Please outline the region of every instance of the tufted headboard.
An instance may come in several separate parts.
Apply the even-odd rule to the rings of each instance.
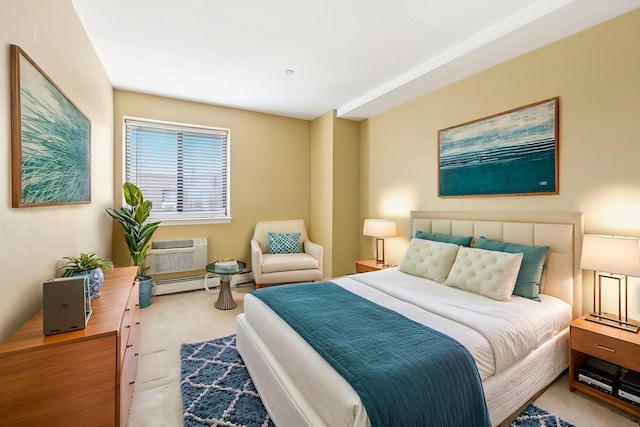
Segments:
[[[580,268],[580,259],[583,235],[583,214],[575,212],[484,212],[459,211],[411,211],[411,223],[412,237],[418,231],[460,236],[473,236],[472,247],[481,235],[492,240],[529,245],[545,245],[550,247],[547,259],[547,265],[542,292],[559,298],[572,305],[574,319],[582,314],[582,272]]]

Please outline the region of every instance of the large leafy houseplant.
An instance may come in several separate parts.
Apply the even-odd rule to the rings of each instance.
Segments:
[[[152,208],[152,202],[144,199],[142,192],[135,184],[128,182],[124,182],[123,187],[125,201],[128,206],[124,206],[119,209],[106,209],[107,213],[120,223],[125,232],[124,236],[134,265],[138,267],[138,277],[144,276],[146,268],[145,263],[146,258],[151,245],[151,238],[161,222],[147,222]]]

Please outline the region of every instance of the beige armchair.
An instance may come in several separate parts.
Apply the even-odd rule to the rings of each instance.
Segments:
[[[257,222],[251,244],[252,272],[257,289],[265,285],[316,281],[322,279],[323,247],[308,240],[304,220],[282,220]],[[272,233],[272,243],[280,242],[282,237],[288,237],[288,243],[292,243],[291,236],[282,236],[286,234],[300,233],[300,243],[299,252],[275,247],[270,249],[269,233]],[[285,252],[283,253],[270,253],[272,252]]]

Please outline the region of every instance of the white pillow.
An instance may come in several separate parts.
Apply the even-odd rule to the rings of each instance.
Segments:
[[[450,272],[444,284],[450,286],[477,293],[499,301],[510,301],[511,297],[519,271],[523,255],[522,253],[509,253],[473,248],[460,247]]]
[[[423,239],[413,238],[410,242],[406,253],[399,267],[400,271],[410,274],[426,278],[441,283],[446,279],[449,272],[458,252],[458,246],[454,244],[427,240]]]

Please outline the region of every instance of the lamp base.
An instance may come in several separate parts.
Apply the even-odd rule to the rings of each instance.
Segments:
[[[597,323],[613,327],[633,333],[637,333],[640,329],[640,322],[636,321],[632,319],[623,320],[614,315],[606,313],[590,313],[586,318],[586,320]]]

